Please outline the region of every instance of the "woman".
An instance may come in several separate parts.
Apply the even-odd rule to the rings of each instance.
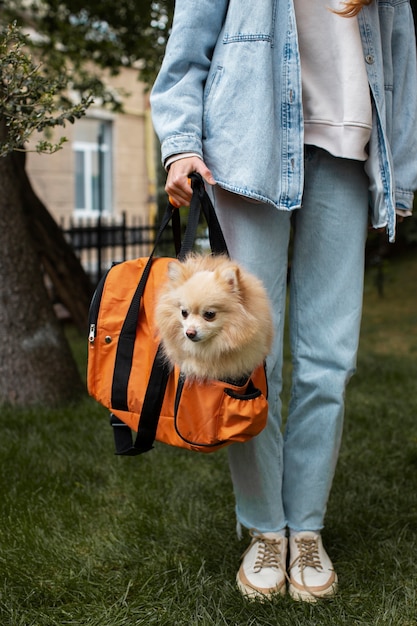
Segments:
[[[151,96],[154,124],[161,141],[163,162],[168,171],[166,189],[176,205],[188,204],[191,192],[187,179],[190,172],[198,171],[207,183],[232,256],[263,280],[272,302],[275,319],[275,343],[267,361],[269,392],[269,417],[266,429],[254,440],[228,448],[238,524],[250,530],[252,538],[237,575],[237,585],[244,596],[265,598],[288,590],[293,598],[308,601],[335,594],[338,579],[320,538],[342,434],[345,388],[355,368],[361,317],[365,241],[369,217],[374,228],[386,228],[390,239],[394,240],[396,215],[409,216],[417,183],[417,104],[415,42],[409,0],[352,0],[342,4],[339,0],[177,0],[172,31],[161,70]],[[290,287],[290,336],[293,366],[291,397],[284,435],[281,431],[282,352],[288,247],[291,225],[294,229]]]

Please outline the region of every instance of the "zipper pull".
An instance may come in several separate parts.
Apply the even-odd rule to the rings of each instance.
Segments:
[[[94,324],[90,324],[90,329],[89,333],[88,340],[90,344],[93,344],[95,340],[95,335],[96,325]]]

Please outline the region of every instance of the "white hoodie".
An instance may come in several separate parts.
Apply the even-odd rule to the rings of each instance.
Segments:
[[[342,6],[339,0],[294,0],[300,51],[303,98],[303,108],[305,127],[304,143],[319,146],[335,156],[349,159],[366,160],[368,156],[366,150],[372,128],[372,112],[370,95],[364,57],[357,18],[348,18],[335,14],[332,10],[338,10]]]

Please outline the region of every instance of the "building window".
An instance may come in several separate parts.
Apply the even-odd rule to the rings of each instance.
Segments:
[[[75,215],[79,217],[92,217],[100,214],[109,214],[112,210],[112,187],[111,146],[112,127],[111,122],[87,118],[77,122],[74,129],[75,133],[74,147],[75,159]]]

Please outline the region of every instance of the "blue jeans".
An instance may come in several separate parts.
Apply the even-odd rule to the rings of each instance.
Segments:
[[[318,148],[306,147],[303,207],[293,213],[294,240],[290,272],[290,303],[289,324],[292,359],[292,390],[285,430],[282,435],[281,404],[284,324],[287,281],[288,248],[291,225],[291,214],[214,187],[213,200],[232,257],[263,280],[272,302],[276,333],[273,348],[267,360],[269,395],[269,414],[267,426],[259,436],[244,444],[229,446],[229,460],[236,501],[237,520],[244,526],[264,532],[280,530],[287,526],[296,531],[322,529],[339,450],[343,426],[345,388],[355,369],[362,308],[364,260],[368,210],[368,180],[361,162],[336,158]]]

